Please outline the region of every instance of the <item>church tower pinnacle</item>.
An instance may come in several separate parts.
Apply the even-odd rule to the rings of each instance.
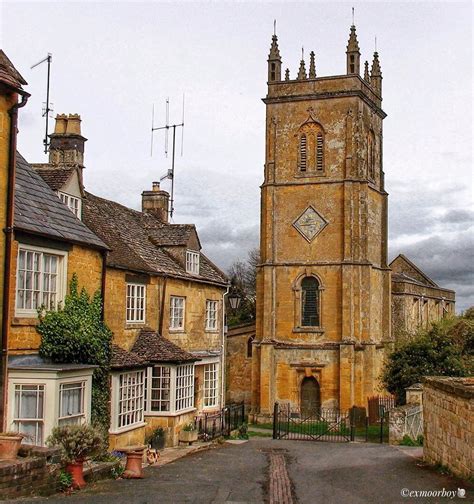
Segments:
[[[373,88],[380,97],[382,94],[382,74],[379,59],[378,53],[376,50],[374,53],[372,65],[370,78],[371,84]]]
[[[347,58],[347,74],[350,75],[354,74],[359,76],[360,72],[360,51],[356,33],[356,28],[354,24],[350,27],[350,34],[349,38],[346,52]]]
[[[278,39],[275,31],[272,37],[272,41],[269,55],[268,60],[268,82],[281,81],[281,67],[282,63],[279,49],[278,44]]]

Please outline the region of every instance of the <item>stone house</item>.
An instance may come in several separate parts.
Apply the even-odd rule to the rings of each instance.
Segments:
[[[227,289],[227,278],[201,251],[201,246],[195,225],[173,224],[168,222],[169,194],[154,183],[152,190],[142,192],[142,211],[137,211],[85,191],[82,182],[83,159],[85,138],[81,135],[79,115],[58,115],[54,133],[51,137],[50,163],[35,166],[36,170],[88,227],[107,244],[110,250],[107,255],[104,294],[104,319],[114,334],[110,442],[111,447],[144,441],[145,435],[157,427],[163,427],[167,433],[168,444],[177,444],[179,430],[201,413],[215,411],[224,406],[224,308],[223,297]]]
[[[391,279],[392,289],[392,334],[395,339],[414,332],[421,327],[427,328],[431,323],[455,314],[455,292],[439,286],[404,255],[400,253],[390,264],[392,271]]]

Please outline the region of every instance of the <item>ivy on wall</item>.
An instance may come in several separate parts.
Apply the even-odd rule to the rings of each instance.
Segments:
[[[110,398],[109,376],[111,356],[112,333],[102,319],[102,299],[98,290],[91,298],[83,287],[79,292],[77,275],[74,274],[70,283],[69,293],[65,299],[64,306],[52,311],[39,310],[39,322],[37,330],[41,336],[41,341],[39,352],[41,357],[58,363],[90,364],[99,366],[93,372],[92,392],[91,421],[108,430],[110,423],[110,415],[108,405]]]

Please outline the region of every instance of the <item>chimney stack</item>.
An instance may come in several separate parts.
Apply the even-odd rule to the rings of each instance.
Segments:
[[[81,135],[81,119],[79,114],[57,114],[54,133],[50,135],[49,163],[58,167],[84,167],[84,144],[88,140]]]
[[[164,223],[168,223],[169,200],[170,196],[168,192],[160,189],[160,183],[156,181],[152,183],[152,191],[142,191],[142,212],[154,215],[157,218]]]

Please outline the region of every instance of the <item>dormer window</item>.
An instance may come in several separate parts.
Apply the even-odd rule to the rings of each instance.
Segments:
[[[75,197],[65,193],[59,192],[59,196],[62,202],[75,214],[77,218],[81,219],[81,199],[77,197]]]
[[[199,274],[199,260],[200,256],[199,252],[194,251],[190,250],[186,250],[186,272],[189,273],[195,274]]]

